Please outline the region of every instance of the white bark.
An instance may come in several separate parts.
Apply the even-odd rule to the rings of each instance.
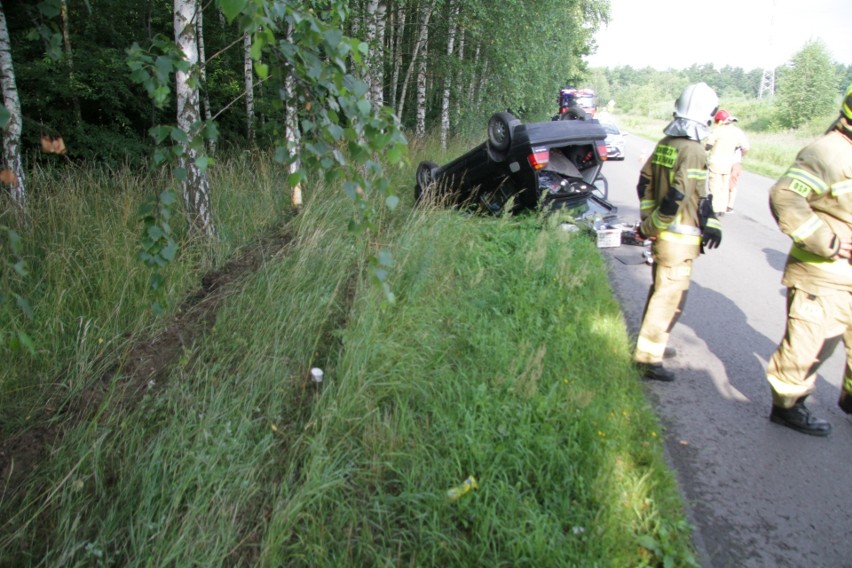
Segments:
[[[209,92],[207,88],[206,61],[206,53],[204,41],[203,24],[203,9],[199,6],[197,17],[197,33],[199,50],[200,72],[202,91],[202,108],[203,112],[202,116],[205,121],[210,120],[212,116],[209,97]],[[215,154],[216,145],[216,141],[210,138],[206,143],[209,154]]]
[[[22,129],[22,120],[21,109],[16,84],[8,29],[4,10],[0,2],[0,89],[2,87],[3,103],[10,115],[10,119],[3,132],[3,154],[4,166],[14,177],[8,185],[11,197],[14,203],[23,210],[26,204],[25,180],[20,148],[20,141]]]
[[[244,32],[244,82],[246,95],[245,99],[246,103],[246,128],[247,140],[251,146],[254,142],[254,97],[253,74],[253,63],[250,52],[252,43],[251,35]]]
[[[402,64],[402,42],[405,35],[404,31],[406,18],[406,13],[404,3],[397,8],[395,15],[395,21],[392,29],[394,34],[393,63],[392,79],[390,87],[391,99],[391,106],[397,109],[397,96],[399,92],[399,77]]]
[[[423,0],[423,4],[420,15],[420,26],[418,39],[415,45],[414,51],[403,82],[403,83],[396,115],[402,118],[408,85],[415,65],[418,60],[418,55],[421,49],[425,50],[428,39],[428,24],[432,13],[434,0]]]
[[[430,0],[428,3],[421,21],[421,42],[418,59],[417,92],[416,125],[415,126],[415,137],[421,138],[425,136],[426,128],[425,121],[427,93],[428,67],[426,53],[428,49],[428,21],[431,16],[433,8],[433,4]]]
[[[385,50],[385,38],[387,6],[384,2],[378,2],[375,13],[375,35],[371,71],[372,80],[371,83],[371,100],[375,106],[380,107],[384,105],[384,72]]]
[[[198,46],[195,20],[199,7],[196,0],[174,0],[174,28],[176,43],[185,60],[191,64],[188,72],[177,70],[176,77],[177,111],[177,125],[190,139],[199,135],[200,115],[198,80]],[[187,174],[183,184],[183,197],[189,225],[206,237],[215,237],[216,232],[212,217],[209,182],[206,173],[195,162],[201,156],[190,144],[184,144],[180,164]]]
[[[292,174],[297,172],[302,168],[298,157],[301,143],[299,130],[295,92],[295,81],[292,72],[288,72],[285,80],[283,97],[285,104],[285,119],[286,139],[290,161],[287,173]],[[291,186],[291,206],[297,211],[301,209],[302,203],[302,191],[301,182]],[[292,27],[288,27],[286,37],[287,41],[293,43]]]
[[[379,0],[368,0],[366,7],[366,11],[364,15],[366,33],[365,34],[365,43],[369,46],[369,51],[366,60],[366,72],[364,79],[367,86],[367,95],[372,103],[374,102],[372,98],[373,94],[373,86],[375,82],[375,63],[378,58],[377,54],[378,50],[376,43],[376,13],[378,8]]]
[[[450,96],[452,81],[452,72],[446,72],[442,97],[440,139],[442,149],[446,149],[450,126]],[[450,11],[448,25],[448,36],[447,51],[448,61],[452,56],[454,48],[459,7],[458,1],[450,1]]]

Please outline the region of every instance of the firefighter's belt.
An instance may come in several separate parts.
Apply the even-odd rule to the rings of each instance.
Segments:
[[[700,228],[684,225],[670,225],[665,231],[661,232],[658,238],[664,241],[675,242],[683,244],[699,246],[702,240]]]
[[[795,245],[791,248],[790,255],[800,261],[832,274],[836,274],[845,278],[852,279],[852,265],[848,259],[843,258],[835,260],[828,259],[807,251]]]

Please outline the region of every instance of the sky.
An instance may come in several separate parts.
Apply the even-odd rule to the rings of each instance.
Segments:
[[[852,0],[660,0],[611,0],[610,23],[596,34],[597,53],[587,58],[590,67],[612,67],[628,65],[635,68],[652,67],[659,70],[687,68],[693,64],[712,64],[718,69],[725,66],[740,67],[747,71],[784,65],[809,41],[818,39],[823,42],[833,62],[852,66]]]

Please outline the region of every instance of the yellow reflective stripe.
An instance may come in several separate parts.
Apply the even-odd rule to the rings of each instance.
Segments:
[[[848,103],[849,101],[850,95],[852,95],[852,85],[850,85],[845,95],[843,106],[842,110],[847,119],[852,120],[852,108],[850,108]]]
[[[800,243],[802,242],[812,235],[823,226],[823,222],[817,215],[812,215],[806,222],[801,225],[790,234],[794,241]]]
[[[662,358],[665,352],[666,343],[653,342],[641,336],[640,336],[637,341],[636,351],[646,353],[650,355],[654,358]]]
[[[652,164],[662,166],[671,169],[674,165],[678,155],[678,152],[676,148],[668,145],[658,144],[651,159]]]
[[[701,243],[702,237],[697,235],[685,235],[667,231],[663,231],[658,238],[665,241],[676,242],[689,245],[700,245]]]
[[[641,201],[640,202],[640,210],[644,211],[647,210],[652,209],[656,206],[656,202],[653,200],[643,200]]]
[[[812,253],[794,245],[791,249],[790,254],[796,259],[821,270],[842,276],[846,278],[852,279],[852,266],[848,259],[843,258],[835,260],[828,259]]]
[[[848,180],[836,183],[831,186],[831,193],[836,196],[843,195],[852,192],[852,180]]]
[[[655,210],[652,214],[652,221],[655,227],[662,230],[666,229],[672,223],[663,221],[659,218],[659,211]]]
[[[826,183],[816,176],[804,169],[795,167],[791,167],[786,173],[785,176],[793,180],[794,184],[791,184],[791,189],[801,194],[801,187],[796,185],[796,182],[803,184],[808,191],[812,190],[819,195],[823,194],[828,189]]]
[[[706,226],[711,228],[720,229],[721,229],[721,224],[718,219],[714,218],[709,218],[706,223]]]
[[[701,181],[707,179],[707,173],[705,169],[687,168],[687,179],[693,179]]]

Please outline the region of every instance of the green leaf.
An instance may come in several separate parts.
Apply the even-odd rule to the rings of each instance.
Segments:
[[[400,201],[399,199],[396,195],[392,195],[387,197],[385,201],[388,208],[392,210],[396,210],[395,209],[398,205]]]
[[[298,172],[291,173],[288,177],[288,183],[290,187],[294,187],[299,184],[302,180],[302,176],[301,172],[297,171]]]
[[[230,24],[236,18],[247,4],[247,0],[220,0],[220,8]]]
[[[207,169],[209,163],[209,159],[207,155],[203,155],[196,158],[194,162],[197,167],[203,172]]]
[[[174,170],[174,177],[179,181],[184,183],[187,179],[187,170],[182,167],[176,167]]]
[[[172,261],[175,259],[178,248],[176,242],[170,239],[168,243],[160,252],[160,256],[168,261]]]
[[[155,242],[159,240],[160,238],[164,236],[161,228],[156,225],[152,225],[147,228],[147,234],[150,239]]]
[[[164,205],[171,205],[175,203],[177,199],[177,195],[174,191],[170,190],[164,190],[159,196],[160,202]]]
[[[15,293],[15,296],[16,303],[21,312],[25,315],[27,319],[31,321],[34,319],[33,312],[32,308],[27,299]]]
[[[268,65],[259,62],[254,65],[256,73],[260,79],[266,79],[269,73],[269,69]]]
[[[27,270],[25,261],[21,260],[13,264],[13,268],[16,273],[21,277],[25,277],[29,274]]]
[[[53,19],[59,16],[61,9],[61,5],[59,0],[44,0],[37,5],[39,11],[45,18],[49,19]]]
[[[19,346],[25,348],[31,355],[35,355],[35,344],[29,335],[21,331],[17,331],[17,337]]]

